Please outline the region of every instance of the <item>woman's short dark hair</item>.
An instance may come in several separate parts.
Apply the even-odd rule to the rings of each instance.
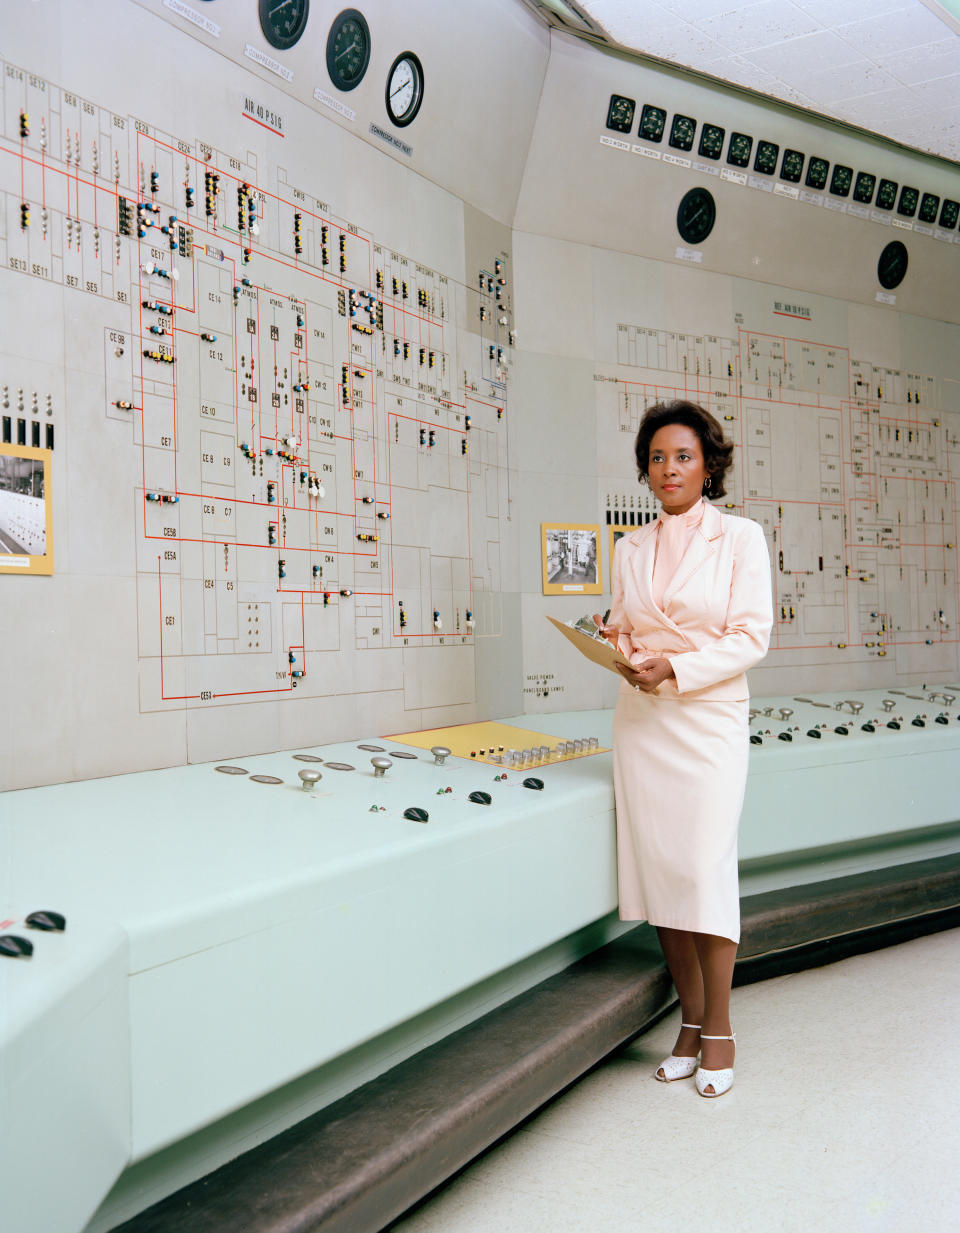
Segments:
[[[724,477],[732,465],[733,445],[724,438],[722,427],[712,414],[697,404],[684,400],[675,400],[650,406],[645,412],[636,437],[635,453],[639,479],[644,480],[648,478],[649,457],[651,440],[659,429],[671,424],[679,424],[690,428],[697,434],[703,454],[705,467],[711,480],[710,487],[705,495],[713,499],[725,496]]]

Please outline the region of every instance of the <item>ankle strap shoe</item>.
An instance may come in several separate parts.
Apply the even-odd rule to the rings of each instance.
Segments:
[[[658,1081],[669,1082],[690,1077],[697,1070],[698,1056],[690,1057],[682,1057],[672,1054],[659,1065],[654,1076]],[[696,1025],[681,1023],[681,1028],[691,1028],[699,1031],[701,1025]]]
[[[734,1078],[734,1071],[733,1067],[716,1070],[705,1069],[701,1066],[697,1071],[695,1080],[698,1093],[702,1096],[709,1098],[722,1095],[731,1089]],[[718,1036],[702,1035],[700,1040],[730,1040],[736,1042],[736,1033],[728,1036]],[[704,1091],[707,1086],[713,1086],[713,1092]]]

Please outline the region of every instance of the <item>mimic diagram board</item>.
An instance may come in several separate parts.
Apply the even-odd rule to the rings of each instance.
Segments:
[[[345,722],[344,697],[390,698],[390,718],[469,717],[476,702],[475,638],[500,635],[500,540],[507,509],[507,377],[512,337],[509,232],[468,272],[462,202],[426,184],[444,236],[460,227],[460,243],[408,252],[339,214],[322,172],[327,122],[312,116],[313,172],[294,185],[276,116],[244,95],[242,71],[217,63],[241,106],[266,118],[237,113],[235,145],[198,138],[204,114],[199,104],[188,128],[171,132],[157,124],[169,108],[133,116],[114,99],[88,98],[41,74],[42,65],[1,64],[3,99],[0,261],[10,330],[25,298],[52,320],[79,316],[99,336],[98,353],[82,360],[85,404],[96,389],[103,398],[83,426],[63,408],[80,376],[48,363],[40,379],[8,355],[4,382],[20,391],[20,406],[5,412],[4,439],[27,444],[41,427],[57,451],[98,452],[99,486],[109,485],[135,546],[136,612],[114,613],[116,622],[136,622],[136,671],[139,714],[298,698],[318,701],[306,740],[332,736]],[[96,539],[104,507],[84,501],[69,512],[74,535]],[[390,164],[383,178],[396,177],[410,202],[417,196],[417,177]],[[199,758],[225,752],[213,736],[196,749]],[[437,255],[453,248],[460,262],[438,269]],[[257,747],[251,726],[240,744]]]
[[[760,331],[743,322],[727,336],[668,331],[649,323],[616,322],[616,363],[597,372],[599,457],[622,460],[646,406],[660,399],[687,398],[710,408],[735,446],[733,479],[722,507],[757,520],[765,528],[772,564],[775,620],[768,665],[804,670],[811,681],[825,665],[876,662],[879,679],[954,671],[958,668],[957,485],[960,469],[960,408],[952,404],[951,382],[933,374],[878,366],[852,355],[848,347],[817,340],[811,308],[772,296],[771,315],[781,320],[782,332]]]

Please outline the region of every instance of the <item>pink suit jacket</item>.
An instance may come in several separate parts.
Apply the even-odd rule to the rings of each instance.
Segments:
[[[705,503],[703,518],[664,594],[662,611],[652,599],[652,583],[658,523],[653,522],[620,539],[614,553],[612,606],[609,621],[621,630],[620,648],[635,664],[650,656],[665,656],[671,663],[676,677],[659,686],[659,697],[685,697],[724,701],[742,700],[750,697],[745,672],[766,655],[773,621],[770,564],[763,528],[750,519],[725,514]]]

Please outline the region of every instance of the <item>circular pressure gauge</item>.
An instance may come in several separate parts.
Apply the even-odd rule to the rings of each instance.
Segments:
[[[906,275],[908,264],[908,252],[904,244],[900,241],[892,241],[885,246],[878,262],[877,273],[879,281],[885,289],[891,290],[900,285]]]
[[[410,124],[416,116],[422,103],[424,84],[423,68],[419,59],[414,53],[407,51],[397,57],[388,74],[385,98],[388,115],[395,125],[402,127]]]
[[[259,0],[259,18],[262,31],[266,39],[274,48],[285,50],[295,45],[303,34],[307,21],[309,10],[309,0]]]
[[[700,244],[710,235],[716,219],[716,207],[714,199],[709,191],[702,187],[695,187],[687,192],[681,200],[677,213],[677,226],[681,236],[687,244]]]
[[[366,72],[369,63],[371,44],[369,27],[362,13],[355,9],[345,9],[334,19],[328,34],[326,49],[326,63],[329,76],[335,87],[344,92],[352,90],[359,84]]]

